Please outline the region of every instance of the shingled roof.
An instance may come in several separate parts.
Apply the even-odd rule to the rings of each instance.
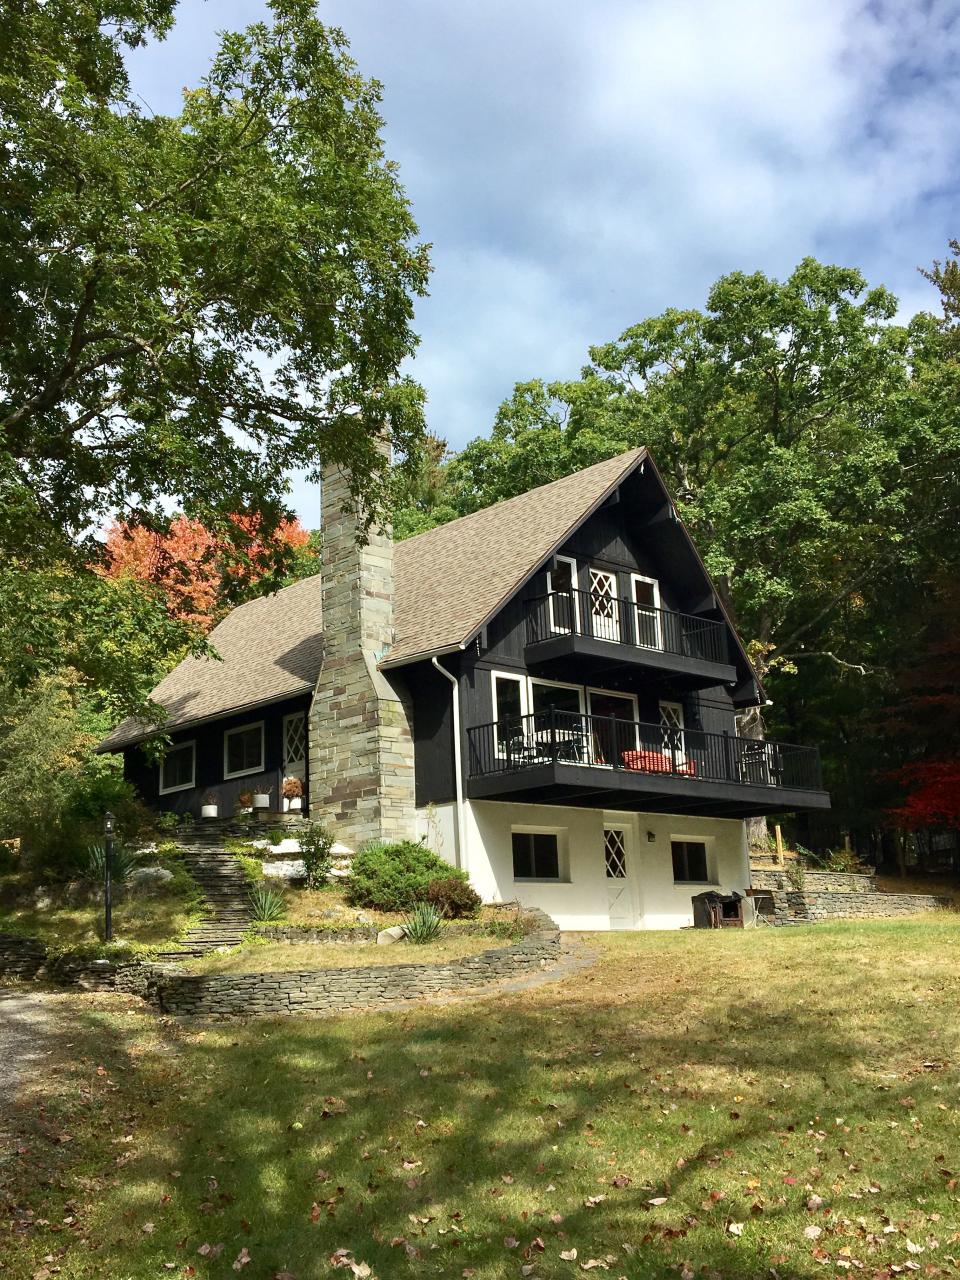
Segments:
[[[314,690],[322,659],[321,577],[317,575],[237,607],[210,633],[209,640],[220,658],[188,657],[161,680],[150,696],[169,713],[162,728],[166,731]],[[116,750],[149,737],[157,727],[131,717],[118,726],[99,746],[100,751]]]
[[[395,642],[382,666],[395,666],[426,655],[455,649],[471,640],[507,600],[647,454],[640,447],[398,543],[395,549]]]
[[[382,666],[394,666],[464,646],[646,455],[644,449],[636,449],[396,544],[394,556],[395,642]],[[317,575],[236,608],[210,634],[209,640],[221,659],[188,657],[160,682],[151,697],[169,713],[163,727],[167,731],[314,690],[322,659],[321,575]],[[99,751],[117,750],[149,737],[157,727],[128,718],[100,744]]]

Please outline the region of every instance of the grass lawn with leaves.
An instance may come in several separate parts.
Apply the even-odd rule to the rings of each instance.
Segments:
[[[414,945],[408,941],[380,947],[374,943],[277,943],[257,941],[226,951],[208,953],[185,962],[181,967],[187,972],[196,974],[296,971],[330,968],[435,963],[457,959],[499,946],[510,945],[490,937],[450,931],[432,943]]]
[[[0,930],[38,938],[50,945],[64,948],[97,944],[103,938],[103,901],[99,890],[82,886],[46,885],[37,901],[38,887],[29,873],[23,872],[0,878]],[[172,879],[149,890],[133,890],[121,885],[114,887],[113,914],[114,940],[144,947],[161,945],[175,938],[199,918],[201,894],[195,881],[177,860],[144,859],[144,866],[161,865],[172,872]]]
[[[747,931],[618,934],[597,938],[598,964],[564,980],[481,1000],[343,1018],[181,1024],[152,1016],[124,996],[61,997],[49,1056],[23,1101],[17,1155],[0,1167],[0,1274],[11,1279],[175,1276],[313,1280],[333,1276],[571,1279],[591,1271],[616,1277],[956,1276],[960,1244],[960,921],[944,912],[928,918]]]

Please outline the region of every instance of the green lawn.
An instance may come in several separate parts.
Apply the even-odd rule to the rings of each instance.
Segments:
[[[344,967],[361,967],[406,964],[436,963],[457,959],[499,946],[509,946],[509,940],[499,941],[489,936],[450,932],[433,942],[425,944],[399,943],[390,945],[335,943],[271,943],[258,941],[224,951],[217,951],[183,962],[181,967],[189,973],[242,973],[254,971],[292,971]]]
[[[0,1237],[4,1278],[188,1276],[313,1279],[341,1272],[381,1277],[575,1277],[583,1274],[700,1277],[956,1276],[960,1244],[960,921],[940,914],[926,919],[743,932],[617,935],[599,942],[604,956],[595,968],[532,991],[391,1014],[183,1026],[154,1019],[121,997],[64,997],[59,1007],[59,1045],[22,1111],[21,1154],[2,1173],[0,1230],[17,1221],[22,1235]]]
[[[37,906],[33,894],[38,886],[28,873],[3,877],[0,881],[0,930],[29,935],[57,947],[69,947],[101,942],[103,935],[103,905],[101,896],[95,892],[84,902],[74,890],[53,883],[44,890],[44,897],[50,905]],[[151,891],[132,892],[123,886],[114,886],[113,931],[115,941],[150,946],[168,943],[199,917],[200,892],[197,884],[177,859],[145,858],[144,866],[162,865],[173,873],[173,879]]]

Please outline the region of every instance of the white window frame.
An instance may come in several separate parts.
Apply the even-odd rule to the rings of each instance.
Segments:
[[[575,683],[552,680],[538,677],[529,677],[529,714],[534,717],[538,714],[534,704],[533,688],[536,686],[569,689],[578,692],[579,714],[581,718],[581,727],[585,724],[584,718],[586,714],[586,702],[584,686]],[[543,743],[536,741],[538,734],[534,718],[534,744],[538,754]],[[589,745],[584,742],[584,753],[589,753]],[[582,763],[589,763],[585,759]]]
[[[521,717],[526,717],[529,713],[528,681],[526,675],[522,673],[497,670],[491,671],[492,717],[494,728],[494,747],[496,755],[504,759],[507,755],[505,744],[501,744],[499,730],[499,723],[497,693],[497,680],[516,682],[520,687],[520,697]]]
[[[555,634],[578,634],[581,630],[579,622],[578,568],[576,559],[572,557],[563,555],[556,555],[555,560],[569,565],[571,569],[571,579],[573,594],[571,599],[572,627],[557,625],[554,608],[554,599],[553,576],[551,570],[547,571],[548,606],[550,629]]]
[[[587,687],[586,691],[587,699],[587,714],[593,718],[594,713],[592,709],[592,695],[596,694],[609,697],[620,698],[631,701],[633,705],[633,718],[635,750],[640,750],[639,725],[639,703],[637,694],[615,690],[610,690],[592,687]],[[598,762],[593,759],[593,745],[591,732],[590,753],[591,757],[590,762],[594,767],[613,768],[613,763]]]
[[[183,783],[170,787],[164,787],[163,782],[163,771],[166,757],[160,762],[159,767],[158,795],[165,795],[194,788],[196,784],[196,740],[189,740],[184,742],[173,743],[170,750],[178,751],[187,747],[191,748],[191,780],[187,783]]]
[[[567,828],[528,824],[513,824],[510,831],[511,837],[511,873],[513,869],[513,853],[512,844],[514,834],[551,835],[557,839],[557,849],[558,877],[513,877],[514,883],[523,884],[535,883],[544,884],[570,883],[568,840]]]
[[[224,781],[265,772],[265,721],[251,722],[224,731],[223,740],[223,775]],[[233,772],[228,772],[228,741],[234,735],[258,728],[260,732],[260,764],[256,767]]]
[[[639,611],[641,607],[636,600],[636,587],[639,582],[653,587],[654,603],[652,607],[657,611],[654,616],[656,643],[654,647],[658,650],[663,650],[663,640],[660,611],[662,607],[659,584],[657,579],[631,572],[631,598],[636,612],[635,617],[636,634],[638,639],[638,647],[650,648],[650,646],[639,644]]]
[[[719,884],[716,861],[715,841],[713,837],[695,833],[671,833],[669,837],[670,853],[670,872],[674,885],[680,887],[691,885],[697,886],[714,887]],[[672,845],[676,842],[703,844],[705,851],[706,869],[708,878],[704,881],[692,880],[679,880],[673,879],[673,860]]]

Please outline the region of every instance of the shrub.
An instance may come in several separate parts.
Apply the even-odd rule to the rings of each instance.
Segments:
[[[255,885],[263,880],[263,864],[260,858],[244,853],[235,853],[235,859],[249,884]]]
[[[442,929],[442,919],[440,913],[434,905],[428,902],[418,902],[404,918],[403,923],[408,940],[416,944],[426,944],[438,938]]]
[[[389,912],[410,910],[415,903],[425,901],[432,881],[445,878],[456,878],[465,882],[466,874],[453,869],[422,843],[406,841],[394,843],[374,842],[361,848],[354,856],[346,892],[350,904]]]
[[[828,871],[844,873],[856,873],[860,868],[859,859],[853,851],[843,848],[829,851],[824,864]]]
[[[279,845],[286,837],[286,831],[281,827],[277,827],[271,829],[266,836],[268,843],[272,846]]]
[[[249,899],[251,910],[251,917],[255,923],[274,923],[282,919],[286,911],[286,902],[282,892],[263,883],[258,883],[250,890]]]
[[[784,874],[793,891],[800,892],[804,889],[806,881],[806,868],[802,862],[798,861],[791,864],[787,864],[784,868]]]
[[[474,916],[481,905],[481,898],[467,881],[454,875],[448,875],[431,881],[427,890],[426,901],[434,905],[443,917],[450,919]]]
[[[111,878],[114,883],[123,883],[128,880],[133,870],[139,865],[140,855],[119,843],[115,843],[111,859]],[[91,883],[100,884],[104,882],[106,858],[106,850],[104,844],[94,843],[88,846],[86,860],[81,872],[81,878]]]
[[[332,864],[332,849],[335,839],[321,823],[309,823],[298,837],[302,859],[304,863],[306,883],[310,889],[318,889],[324,886],[327,882]]]

